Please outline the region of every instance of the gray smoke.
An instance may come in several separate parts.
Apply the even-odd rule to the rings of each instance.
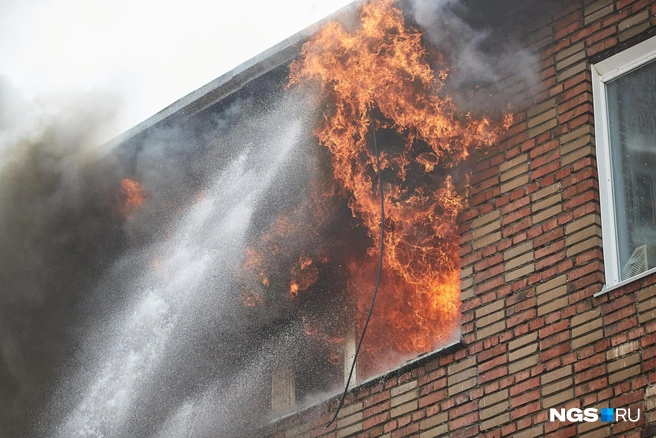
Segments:
[[[282,89],[279,76],[270,83],[265,78],[258,86],[273,91],[254,96],[247,90],[212,109],[176,123],[155,127],[110,150],[96,146],[119,108],[116,99],[96,94],[64,96],[35,105],[24,100],[5,82],[0,83],[0,365],[0,437],[66,436],[115,437],[174,435],[180,427],[195,429],[195,437],[212,430],[227,436],[249,435],[268,414],[271,368],[279,356],[297,357],[296,362],[310,376],[323,374],[307,353],[307,335],[291,316],[298,312],[285,287],[259,307],[244,309],[236,272],[242,264],[246,246],[282,212],[293,211],[307,199],[319,165],[313,133],[314,105],[306,94]],[[122,210],[121,179],[137,180],[145,190],[145,203],[127,216]],[[311,244],[299,236],[280,249],[298,259],[297,253]]]
[[[476,20],[480,21],[480,17],[474,17],[482,11],[472,11],[460,0],[411,0],[410,7],[412,16],[428,40],[444,56],[443,65],[448,66],[449,74],[446,83],[446,90],[460,108],[476,112],[498,109],[508,103],[515,103],[520,100],[521,96],[508,96],[504,89],[521,82],[525,88],[537,83],[539,66],[537,57],[521,45],[518,29],[510,28],[505,20],[502,27],[495,26],[493,17],[486,17],[487,23],[475,26],[470,23]],[[488,5],[482,5],[491,16],[496,11]]]
[[[0,78],[0,406],[0,436],[29,436],[30,424],[55,383],[59,364],[72,354],[76,343],[75,328],[80,316],[78,307],[93,289],[97,278],[114,254],[120,241],[120,227],[113,220],[112,205],[115,198],[112,183],[120,169],[114,166],[101,166],[91,171],[89,164],[99,135],[110,125],[116,110],[116,100],[107,95],[84,95],[70,96],[56,106],[51,102],[34,105],[26,101],[7,81]]]

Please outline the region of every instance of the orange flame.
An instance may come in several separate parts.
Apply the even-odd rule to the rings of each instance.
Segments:
[[[279,274],[279,267],[282,259],[295,256],[288,250],[283,249],[290,247],[290,242],[297,240],[299,236],[305,236],[314,234],[325,219],[336,195],[332,181],[325,185],[313,180],[311,194],[312,203],[303,205],[288,214],[281,214],[260,234],[254,237],[245,252],[245,260],[242,265],[239,274],[239,280],[249,290],[256,288],[261,292],[274,292],[270,286],[273,279],[275,283],[275,274]],[[319,252],[311,255],[302,254],[290,271],[289,267],[284,271],[292,277],[288,280],[290,297],[295,298],[299,291],[308,289],[318,279],[319,271],[315,264],[324,264],[328,262],[328,257],[323,253]],[[259,300],[256,304],[263,301]]]
[[[259,279],[259,281],[262,285],[267,286],[269,285],[269,280],[265,271],[264,266],[264,256],[256,251],[252,248],[247,248],[246,253],[246,260],[242,266],[242,270],[247,272],[251,275]]]
[[[129,217],[133,214],[135,210],[143,204],[145,199],[145,193],[143,187],[137,182],[128,178],[121,179],[121,193],[123,200],[120,210],[124,216]]]
[[[315,82],[320,85],[327,109],[316,131],[317,138],[330,154],[332,175],[331,181],[313,180],[310,203],[278,218],[250,242],[240,274],[244,306],[252,307],[270,299],[281,299],[288,283],[288,298],[295,300],[305,333],[326,347],[327,360],[335,365],[343,355],[343,342],[348,328],[315,320],[315,316],[305,304],[313,295],[299,296],[300,292],[315,287],[318,294],[333,290],[328,276],[318,274],[329,262],[322,244],[301,251],[299,241],[311,244],[331,233],[331,221],[346,197],[353,218],[345,218],[351,226],[344,235],[348,236],[353,227],[363,226],[369,238],[366,257],[338,254],[332,261],[331,269],[338,269],[344,259],[348,276],[348,290],[356,304],[355,316],[360,329],[370,306],[380,240],[380,196],[376,174],[376,158],[371,147],[370,104],[376,107],[377,129],[381,137],[380,164],[384,181],[385,231],[384,272],[373,319],[370,323],[358,368],[361,377],[381,370],[377,368],[386,356],[428,352],[450,338],[460,323],[459,267],[457,218],[465,203],[455,188],[450,172],[475,149],[491,145],[512,122],[512,116],[507,113],[501,123],[460,113],[451,99],[443,92],[449,69],[433,71],[425,58],[420,32],[406,27],[401,12],[393,6],[392,0],[381,0],[363,5],[361,28],[350,33],[337,23],[330,23],[303,47],[301,58],[291,65],[289,85]],[[341,242],[339,248],[362,248],[360,235],[353,244]],[[338,307],[349,317],[349,309],[342,303]]]
[[[350,211],[365,224],[372,242],[368,255],[375,256],[379,244],[380,204],[375,175],[376,167],[370,136],[370,104],[376,105],[379,121],[378,127],[394,130],[406,139],[402,148],[386,144],[380,158],[385,180],[384,206],[386,211],[384,264],[385,274],[375,314],[369,329],[365,355],[380,351],[394,351],[400,353],[426,352],[447,339],[456,329],[460,321],[459,274],[457,218],[465,203],[457,193],[448,172],[469,155],[471,149],[492,145],[503,128],[494,126],[488,118],[477,119],[468,114],[461,115],[450,98],[439,95],[449,70],[444,69],[436,75],[426,60],[420,33],[405,26],[401,11],[395,8],[392,0],[381,0],[364,4],[361,14],[361,28],[351,33],[335,22],[328,24],[303,47],[301,58],[291,65],[290,85],[314,81],[320,84],[324,99],[331,104],[316,132],[319,142],[330,151],[334,178],[342,190],[348,194]],[[352,264],[350,287],[358,304],[359,323],[362,324],[370,303],[375,257],[365,263]],[[424,173],[419,183],[406,181],[409,171]]]
[[[299,291],[307,290],[317,279],[320,271],[314,266],[312,266],[312,260],[308,255],[302,254],[299,260],[291,270],[292,278],[290,282],[290,293],[292,297],[296,297]]]

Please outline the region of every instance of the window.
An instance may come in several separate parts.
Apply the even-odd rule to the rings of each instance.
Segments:
[[[597,152],[599,174],[604,253],[607,288],[611,288],[656,271],[656,37],[644,42],[592,66]]]

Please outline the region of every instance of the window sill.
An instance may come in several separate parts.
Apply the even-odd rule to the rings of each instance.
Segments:
[[[368,387],[374,386],[378,383],[394,376],[398,376],[410,370],[420,366],[436,358],[445,356],[458,350],[463,347],[462,338],[450,343],[428,353],[425,353],[415,358],[404,363],[397,368],[391,370],[358,383],[349,387],[349,393],[356,392]],[[340,391],[327,397],[321,398],[317,403],[316,399],[313,403],[307,404],[300,404],[290,407],[290,410],[282,413],[277,417],[270,419],[268,424],[270,426],[283,420],[309,410],[327,402],[341,393],[342,389]]]
[[[612,285],[607,285],[609,284],[604,285],[602,289],[598,292],[593,295],[594,298],[601,296],[611,291],[622,287],[633,282],[641,279],[652,274],[656,273],[656,268],[652,268],[642,273],[628,279],[624,280]]]

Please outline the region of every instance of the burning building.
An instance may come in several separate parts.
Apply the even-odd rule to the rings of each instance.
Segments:
[[[420,436],[654,436],[656,396],[656,303],[656,156],[653,94],[656,90],[656,2],[635,0],[469,1],[359,2],[281,44],[186,97],[113,141],[104,159],[89,172],[110,181],[100,212],[111,217],[111,244],[94,266],[103,274],[93,293],[86,306],[116,316],[90,331],[104,348],[102,361],[81,355],[74,389],[54,393],[67,402],[43,409],[59,436],[213,436],[329,437]],[[637,422],[586,422],[550,420],[551,409],[624,408],[642,412]],[[353,362],[356,370],[336,421],[324,429],[336,411]]]
[[[395,21],[403,5],[362,6],[362,27],[352,32],[337,24],[329,24],[306,44],[291,68],[292,83],[302,78],[318,80],[331,107],[316,132],[321,144],[331,149],[334,177],[349,189],[352,214],[365,220],[375,243],[378,210],[373,173],[363,182],[357,181],[359,166],[375,167],[371,152],[365,152],[364,166],[353,156],[367,147],[368,103],[376,104],[382,121],[379,129],[397,131],[387,141],[405,146],[403,154],[385,156],[383,169],[400,169],[394,177],[411,179],[426,150],[432,154],[422,179],[431,174],[427,167],[439,163],[442,180],[429,179],[429,193],[450,205],[430,204],[423,212],[435,212],[440,229],[424,230],[425,218],[414,216],[416,205],[403,199],[405,185],[387,185],[386,210],[396,211],[398,222],[390,221],[385,269],[395,272],[395,261],[407,269],[420,260],[443,277],[458,271],[459,287],[452,293],[442,288],[432,297],[456,297],[448,304],[458,311],[453,325],[446,324],[443,313],[427,324],[436,328],[427,344],[415,343],[407,349],[421,357],[352,388],[335,424],[324,430],[340,401],[334,398],[273,423],[268,430],[271,436],[622,436],[653,436],[654,432],[653,396],[652,303],[654,276],[649,253],[656,223],[654,188],[654,124],[651,118],[652,99],[638,96],[656,89],[652,60],[656,54],[654,2],[568,1],[539,4],[504,2],[480,22],[492,27],[518,21],[523,49],[535,57],[536,78],[511,68],[472,93],[495,93],[492,99],[512,104],[502,113],[462,117],[463,99],[439,100],[457,53],[433,51],[430,28],[424,41]],[[389,317],[402,322],[414,310],[415,324],[429,307],[431,284],[446,288],[456,284],[455,279],[429,277],[405,297],[403,284],[395,284],[377,311],[380,325]],[[634,409],[643,413],[639,420],[622,422],[557,422],[549,416],[550,408]],[[413,251],[420,236],[428,236],[428,246],[457,256],[438,255],[442,263],[432,264]],[[408,16],[419,24],[453,26],[453,17],[432,19],[415,15],[426,7],[415,1]],[[370,356],[379,358],[400,329],[392,324],[383,337],[372,336],[377,348]],[[432,341],[458,330],[462,340],[440,351]],[[413,61],[432,58],[429,78],[413,68]],[[455,123],[439,119],[444,108]],[[431,144],[430,131],[437,126],[440,133]],[[443,239],[450,225],[455,239]],[[403,68],[390,72],[400,57]],[[423,336],[420,326],[408,330]],[[451,180],[462,171],[468,178]],[[453,128],[458,138],[443,134]],[[424,51],[411,45],[426,43]],[[420,185],[417,192],[431,197]],[[398,39],[407,46],[393,47]]]

